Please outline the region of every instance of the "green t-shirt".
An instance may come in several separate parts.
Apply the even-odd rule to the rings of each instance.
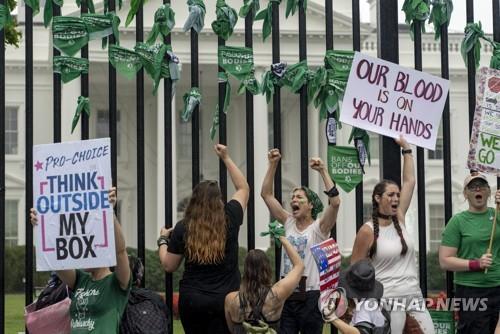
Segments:
[[[453,216],[448,223],[442,235],[442,245],[445,246],[457,248],[457,257],[464,259],[478,259],[485,253],[489,245],[489,241],[495,212],[493,208],[488,208],[488,210],[482,213],[478,213],[466,211],[461,212]],[[466,286],[479,287],[489,287],[500,286],[500,216],[498,216],[494,240],[492,248],[492,256],[493,262],[487,273],[483,271],[473,272],[468,271],[462,272],[455,272],[455,283]]]
[[[77,275],[70,308],[71,322],[71,334],[91,333],[96,334],[111,334],[118,333],[121,317],[127,304],[130,286],[125,290],[121,288],[114,272],[102,279],[93,281],[90,274],[78,269],[75,274]]]

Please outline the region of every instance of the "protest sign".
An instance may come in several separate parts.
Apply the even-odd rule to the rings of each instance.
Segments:
[[[491,68],[481,68],[478,73],[476,81],[478,85],[475,112],[474,117],[467,166],[471,169],[487,173],[496,174],[500,174],[500,70],[496,70]]]
[[[346,192],[350,192],[362,181],[363,173],[359,160],[357,149],[353,147],[333,146],[329,146],[327,160],[329,174],[338,186]]]
[[[33,146],[33,182],[34,206],[38,214],[38,223],[36,229],[36,257],[37,271],[108,267],[116,265],[113,220],[113,211],[108,199],[108,190],[112,187],[111,178],[111,158],[110,138],[42,145]]]
[[[311,247],[311,251],[318,268],[320,277],[320,302],[323,302],[323,299],[326,299],[329,294],[330,290],[335,289],[338,285],[341,263],[341,256],[336,241],[332,238],[331,238]]]
[[[403,67],[396,64],[356,52],[352,65],[341,110],[340,121],[359,128],[395,138],[402,134],[408,142],[434,151],[436,142],[440,120],[449,89],[449,81],[432,75]]]

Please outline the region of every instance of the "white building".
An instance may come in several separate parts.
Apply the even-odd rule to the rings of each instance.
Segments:
[[[174,189],[163,189],[163,99],[161,87],[153,97],[151,80],[145,79],[145,92],[146,246],[155,249],[158,232],[164,221],[164,191],[173,191],[175,209],[191,192],[191,124],[181,122],[179,115],[183,105],[182,96],[190,87],[190,35],[181,31],[187,15],[186,1],[173,1],[176,23],[172,36],[172,47],[182,64],[182,79],[178,82],[173,102],[174,146]],[[18,50],[8,45],[6,55],[6,178],[7,244],[23,244],[25,236],[24,188],[25,160],[25,99],[24,82],[25,50],[23,44]],[[118,181],[121,219],[128,245],[136,246],[136,141],[135,80],[128,81],[118,74]],[[468,146],[467,73],[459,51],[463,33],[449,33],[449,52],[451,91],[451,113],[453,212],[463,209],[462,182],[466,174],[465,163]],[[200,88],[203,98],[200,110],[201,120],[201,165],[203,178],[218,178],[218,162],[212,151],[209,135],[213,112],[217,103],[217,39],[210,26],[215,17],[215,1],[206,1],[207,11],[204,28],[199,37]],[[44,29],[41,14],[35,17],[34,36],[34,140],[36,144],[52,142],[52,45],[50,29]],[[259,196],[261,183],[267,167],[266,152],[272,145],[272,107],[267,105],[264,95],[254,96],[255,120],[255,142],[256,246],[262,248],[269,246],[269,240],[258,236],[259,232],[265,230],[269,218],[267,209]],[[288,202],[290,189],[300,180],[299,118],[298,107],[299,96],[291,93],[285,87],[282,91],[282,113],[283,201]],[[107,50],[101,50],[101,41],[92,41],[89,46],[91,119],[90,138],[108,136],[108,65]],[[442,136],[434,152],[426,152],[427,249],[436,250],[444,223]],[[307,12],[307,55],[309,67],[322,65],[325,52],[324,0],[309,0]],[[244,96],[236,96],[234,87],[227,119],[227,133],[230,152],[236,163],[245,170],[245,119]],[[351,0],[334,1],[334,49],[352,49]],[[290,63],[298,62],[298,16],[285,19],[285,4],[280,7],[280,26],[281,60]],[[338,240],[344,254],[350,252],[355,234],[354,191],[348,194],[341,192],[342,205],[338,223]],[[80,91],[80,79],[62,86],[62,141],[80,139],[78,127],[74,134],[70,135],[70,126]],[[320,124],[318,111],[309,106],[309,155],[326,158],[326,141],[324,137],[324,122]],[[254,24],[254,54],[257,79],[271,65],[271,38],[262,43],[261,21]],[[427,72],[440,76],[440,41],[434,41],[433,32],[423,35],[423,69]],[[371,138],[372,165],[364,176],[364,201],[367,208],[371,206],[371,190],[379,178],[378,165],[378,136],[374,134]],[[361,26],[362,51],[373,56],[377,55],[376,15],[372,14],[372,22]],[[399,37],[400,64],[413,68],[413,45],[407,30],[402,30]],[[134,21],[127,29],[123,26],[130,2],[124,0],[124,8],[119,12],[122,22],[120,29],[121,45],[131,49],[135,43]],[[161,4],[156,1],[147,1],[144,10],[145,37],[151,28],[154,13]],[[233,35],[227,45],[244,46],[244,19],[239,19]],[[417,238],[417,200],[415,195],[407,219],[410,231]],[[310,174],[310,187],[321,192],[323,185],[313,170]],[[74,3],[66,3],[62,9],[64,15],[79,15],[79,10]],[[350,127],[344,126],[339,132],[339,145],[346,145]],[[486,48],[481,60],[484,66],[489,62],[491,50]],[[246,225],[240,231],[240,245],[246,246]],[[24,8],[20,6],[18,20],[23,31]],[[242,1],[227,0],[228,4],[239,10]],[[102,11],[103,2],[97,2],[96,11]],[[373,14],[377,1],[370,0]],[[267,5],[267,1],[261,1],[261,8]],[[181,217],[180,211],[173,221]]]

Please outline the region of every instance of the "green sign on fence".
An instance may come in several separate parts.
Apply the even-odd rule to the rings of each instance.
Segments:
[[[429,310],[434,326],[435,330],[435,334],[455,334],[455,324],[454,315],[452,311],[445,311]]]

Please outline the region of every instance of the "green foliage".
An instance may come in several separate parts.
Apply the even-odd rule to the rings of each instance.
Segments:
[[[6,247],[5,252],[5,268],[9,268],[5,272],[5,293],[23,293],[25,288],[25,246],[13,246],[11,247]],[[45,286],[49,276],[49,272],[34,272],[34,284],[35,288]],[[35,259],[35,254],[33,254],[33,258]]]
[[[19,46],[20,40],[22,36],[22,33],[17,30],[17,19],[13,18],[13,20],[11,23],[7,23],[5,27],[5,44],[8,45],[12,45],[16,47],[17,49]],[[7,0],[7,4],[8,8],[12,11],[16,8],[17,4],[16,0]]]

